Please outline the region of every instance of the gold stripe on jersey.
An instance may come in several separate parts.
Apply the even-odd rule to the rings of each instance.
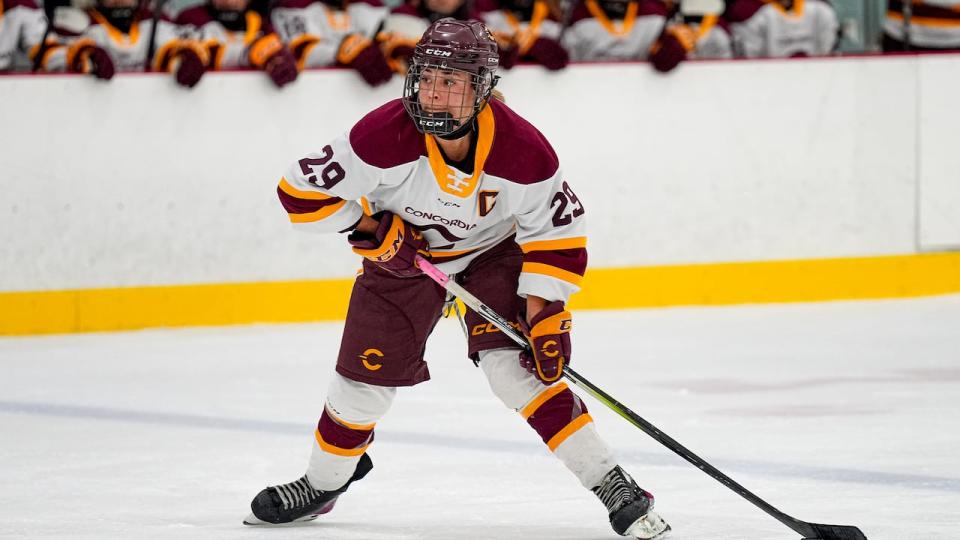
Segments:
[[[526,420],[531,416],[548,400],[558,394],[568,389],[567,383],[560,383],[545,389],[520,411],[522,418]]]
[[[545,1],[541,0],[537,0],[534,4],[530,23],[526,29],[521,28],[520,22],[514,13],[509,10],[503,10],[508,22],[514,30],[513,41],[519,46],[519,54],[523,55],[527,53],[539,36],[539,27],[549,14],[550,9]]]
[[[90,13],[91,18],[104,28],[109,38],[119,46],[124,48],[128,48],[134,45],[138,42],[140,35],[140,31],[139,26],[140,20],[135,18],[128,35],[125,34],[115,27],[101,14],[95,10],[91,10]]]
[[[362,455],[369,446],[369,444],[353,449],[344,449],[333,445],[325,441],[320,433],[318,428],[315,432],[315,438],[318,444],[323,451],[332,454],[344,457],[356,457]]]
[[[912,24],[929,27],[948,28],[960,28],[960,20],[943,19],[935,17],[918,16],[913,15],[910,20]],[[886,14],[888,18],[901,22],[903,21],[903,17],[902,13],[890,11]]]
[[[292,223],[310,223],[320,221],[333,215],[345,205],[348,201],[342,200],[337,203],[325,206],[314,212],[299,214],[292,214],[288,213],[289,218]]]
[[[623,20],[619,26],[607,16],[596,0],[586,0],[585,4],[591,15],[605,28],[608,33],[618,37],[623,37],[629,35],[636,21],[639,7],[639,2],[635,0],[630,2]]]
[[[336,197],[321,192],[313,191],[303,191],[296,188],[289,184],[285,177],[282,177],[279,183],[280,189],[285,193],[296,198],[308,200],[328,200]]]
[[[577,431],[589,423],[593,422],[592,418],[588,413],[584,413],[576,418],[550,439],[547,443],[548,448],[552,451],[554,451],[566,440]]]
[[[543,263],[525,262],[522,266],[522,272],[549,276],[572,284],[578,286],[582,283],[583,276]]]
[[[443,156],[433,135],[425,135],[426,148],[430,165],[435,178],[441,190],[446,193],[461,198],[470,198],[479,184],[485,162],[491,150],[495,126],[492,109],[487,104],[477,116],[478,128],[478,138],[475,157],[473,174],[469,177],[462,177],[445,162]]]
[[[533,251],[552,251],[569,249],[586,248],[587,244],[587,237],[576,237],[552,240],[532,241],[521,244],[521,248],[524,254]]]

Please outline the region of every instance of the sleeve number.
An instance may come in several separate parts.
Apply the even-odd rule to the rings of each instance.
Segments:
[[[308,182],[324,189],[330,189],[344,179],[346,175],[344,170],[340,164],[336,161],[330,161],[333,156],[333,150],[329,144],[322,149],[322,154],[317,158],[306,158],[302,159],[298,162],[302,172]],[[317,168],[325,165],[319,174],[322,184],[318,184],[317,172]]]
[[[552,220],[554,226],[559,227],[569,225],[574,218],[578,217],[584,213],[584,209],[581,203],[570,187],[567,182],[563,182],[561,191],[556,192],[551,202],[551,207],[556,206]],[[566,212],[568,204],[572,204],[573,207],[570,213]]]

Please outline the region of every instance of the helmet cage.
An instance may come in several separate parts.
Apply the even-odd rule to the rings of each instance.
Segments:
[[[498,46],[487,28],[479,21],[461,21],[445,17],[431,24],[415,47],[406,76],[402,101],[418,130],[445,138],[458,138],[469,130],[475,117],[485,105],[498,81],[495,72],[499,64]],[[435,103],[441,111],[428,110]],[[472,97],[464,87],[472,88]],[[456,84],[465,80],[469,85]]]
[[[413,119],[418,130],[422,132],[442,137],[457,138],[469,130],[473,120],[486,104],[499,78],[494,75],[492,70],[482,68],[476,72],[451,66],[444,62],[425,61],[415,57],[406,75],[402,104]],[[425,97],[436,95],[448,110],[440,112],[426,110],[421,102],[421,91],[425,92]],[[451,74],[464,74],[473,95],[468,92],[458,91],[446,83]]]

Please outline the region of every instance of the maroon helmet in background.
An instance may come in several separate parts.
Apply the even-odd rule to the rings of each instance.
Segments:
[[[403,103],[408,113],[414,121],[419,131],[450,139],[460,138],[470,130],[474,119],[486,104],[499,78],[495,75],[499,62],[498,45],[484,24],[478,21],[463,21],[450,18],[445,18],[436,21],[430,25],[416,45],[406,77],[403,96]],[[442,73],[459,72],[468,75],[473,91],[473,99],[462,103],[462,113],[456,115],[447,111],[433,112],[423,109],[420,98],[421,79],[425,70],[432,69]]]

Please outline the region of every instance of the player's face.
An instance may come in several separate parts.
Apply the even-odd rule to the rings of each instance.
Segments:
[[[459,9],[463,4],[465,0],[425,0],[425,6],[429,11],[443,15],[451,15]]]
[[[423,110],[429,113],[438,113],[447,112],[457,120],[470,117],[473,112],[475,97],[475,93],[471,80],[471,75],[466,72],[433,68],[425,68],[420,75],[418,99]]]

